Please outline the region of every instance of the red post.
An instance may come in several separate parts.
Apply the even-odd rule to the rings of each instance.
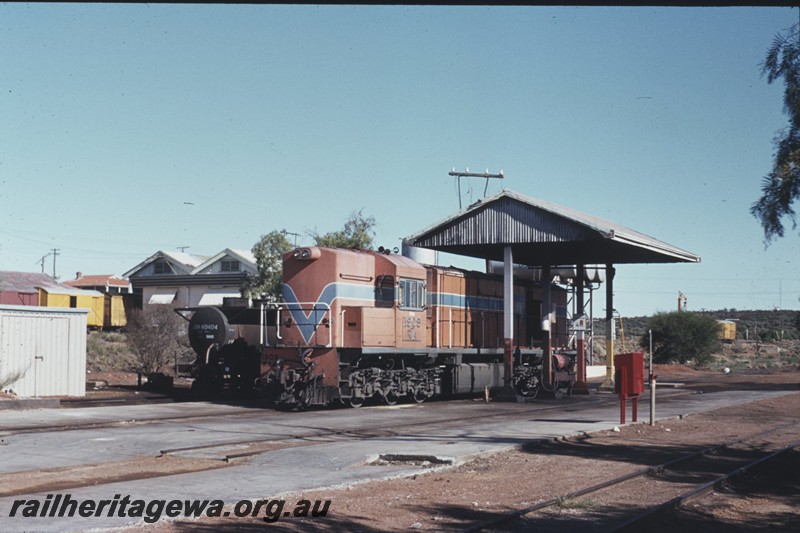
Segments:
[[[627,375],[627,370],[624,366],[618,369],[619,378],[617,381],[619,389],[620,405],[620,424],[625,424],[626,416],[626,408],[627,388],[623,384],[627,383],[626,379]]]

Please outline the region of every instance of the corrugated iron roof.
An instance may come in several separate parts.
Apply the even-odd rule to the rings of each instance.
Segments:
[[[138,264],[134,267],[123,274],[123,278],[132,278],[141,270],[146,266],[159,259],[169,259],[171,264],[178,270],[177,274],[188,274],[193,269],[208,259],[208,256],[195,255],[184,252],[162,251],[157,252]]]
[[[37,293],[37,287],[60,287],[59,283],[54,280],[49,275],[42,273],[19,272],[13,271],[0,271],[0,291],[9,291],[33,293]]]
[[[434,225],[403,240],[409,245],[473,257],[502,261],[504,247],[511,244],[515,263],[536,266],[625,263],[699,262],[701,257],[611,221],[552,203],[504,189],[496,195],[482,200]]]
[[[73,280],[64,281],[63,284],[74,287],[113,286],[114,287],[128,287],[130,284],[129,280],[116,277],[115,275],[81,275],[81,276]]]

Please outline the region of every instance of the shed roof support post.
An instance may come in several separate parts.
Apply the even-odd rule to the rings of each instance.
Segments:
[[[514,293],[513,280],[513,253],[511,245],[507,245],[504,249],[504,314],[504,382],[507,385],[512,383],[513,368],[513,346],[514,330],[513,326],[514,314],[514,305],[513,297]]]
[[[577,372],[576,381],[571,392],[579,394],[588,394],[590,392],[586,383],[587,377],[586,368],[585,345],[585,329],[581,328],[576,332],[577,368]],[[576,302],[577,308],[576,312],[577,318],[583,318],[585,314],[584,310],[585,306],[584,297],[585,269],[585,264],[577,264],[577,277],[575,286],[576,292]]]
[[[543,275],[542,279],[543,287],[543,313],[542,328],[544,335],[542,380],[549,388],[553,383],[553,358],[552,325],[553,319],[552,280],[551,266],[547,265],[542,268]]]
[[[614,343],[615,333],[614,329],[613,282],[615,271],[614,266],[610,263],[606,265],[606,324],[607,328],[606,339],[606,375],[604,381],[600,387],[601,391],[614,392]]]

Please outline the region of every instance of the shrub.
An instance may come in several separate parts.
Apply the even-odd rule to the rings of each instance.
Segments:
[[[184,319],[176,314],[171,306],[163,305],[154,305],[142,310],[134,310],[128,318],[127,329],[128,342],[137,355],[136,366],[135,370],[148,374],[160,373],[168,363],[174,362],[178,355],[183,352],[188,344]]]
[[[671,362],[684,363],[691,361],[698,365],[703,365],[709,362],[713,353],[719,346],[718,334],[720,330],[720,326],[715,319],[698,313],[687,312],[658,313],[648,320],[648,329],[652,331],[653,343],[653,359],[655,363],[667,363]],[[640,345],[646,349],[649,347],[649,336],[646,334],[641,337]]]

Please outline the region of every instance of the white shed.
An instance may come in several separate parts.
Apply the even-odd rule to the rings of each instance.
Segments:
[[[85,396],[87,321],[88,309],[79,309],[0,305],[0,382],[3,390],[10,390],[21,397],[64,396]]]

